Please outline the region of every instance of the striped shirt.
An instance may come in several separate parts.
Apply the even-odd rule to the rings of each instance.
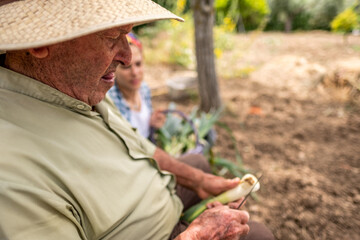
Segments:
[[[131,118],[131,111],[130,107],[123,96],[116,83],[108,92],[108,94],[111,98],[112,99],[116,106],[120,111],[123,116],[130,122]],[[144,99],[146,105],[150,110],[152,113],[152,109],[151,94],[150,89],[147,84],[143,82],[139,90],[141,97],[141,99]]]

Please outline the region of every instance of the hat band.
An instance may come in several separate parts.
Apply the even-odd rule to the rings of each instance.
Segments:
[[[13,2],[20,1],[22,0],[2,0],[4,1],[0,1],[0,6],[2,6]]]

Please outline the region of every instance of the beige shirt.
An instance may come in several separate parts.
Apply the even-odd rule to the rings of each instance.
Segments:
[[[45,239],[137,239],[167,239],[182,212],[182,205],[174,190],[175,185],[174,176],[166,172],[161,172],[154,160],[150,158],[155,150],[155,146],[133,130],[109,99],[104,100],[96,106],[96,111],[92,111],[90,106],[37,81],[6,69],[0,67],[0,239],[40,240]]]

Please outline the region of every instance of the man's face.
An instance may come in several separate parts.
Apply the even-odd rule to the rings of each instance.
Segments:
[[[130,45],[132,54],[132,57],[130,65],[126,66],[122,65],[118,65],[115,73],[116,75],[116,82],[121,90],[122,91],[136,91],[140,88],[143,78],[143,63],[142,54],[140,50],[137,46],[133,45]]]
[[[92,106],[97,104],[104,98],[107,91],[113,86],[115,77],[115,71],[118,64],[129,65],[131,60],[131,52],[125,35],[132,30],[132,25],[123,26],[92,34],[62,43],[50,46],[50,58],[54,63],[50,72],[55,75],[49,77],[50,81],[50,85],[70,96],[82,101]]]

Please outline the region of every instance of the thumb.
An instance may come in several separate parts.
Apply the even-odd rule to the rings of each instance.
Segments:
[[[236,177],[237,178],[229,179],[225,180],[227,181],[227,184],[229,188],[233,188],[237,186],[240,182],[241,181],[240,178]]]

